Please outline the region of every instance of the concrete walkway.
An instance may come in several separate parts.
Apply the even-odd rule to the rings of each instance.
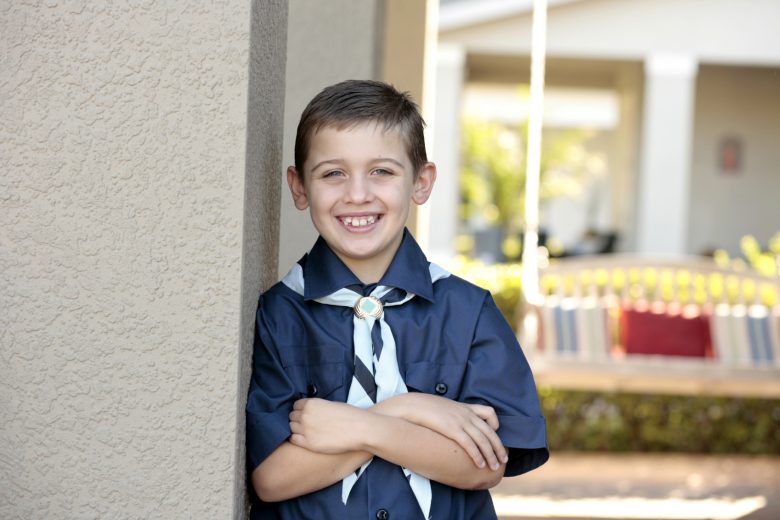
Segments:
[[[506,479],[491,491],[501,520],[554,518],[571,519],[663,519],[780,520],[780,457],[756,457],[689,455],[631,454],[622,455],[554,453],[549,462],[542,467],[526,475]]]

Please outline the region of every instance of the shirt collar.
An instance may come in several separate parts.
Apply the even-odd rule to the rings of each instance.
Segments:
[[[360,281],[328,246],[324,239],[320,235],[310,252],[301,259],[304,279],[304,300],[321,298],[347,286],[357,284],[362,285]],[[379,284],[399,288],[430,301],[434,301],[428,260],[410,233],[405,229],[401,244],[385,274],[380,279]]]

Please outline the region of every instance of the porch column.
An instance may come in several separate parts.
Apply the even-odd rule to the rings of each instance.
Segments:
[[[435,88],[436,93],[434,119],[431,123],[433,128],[433,145],[430,159],[436,163],[438,174],[436,184],[429,202],[429,233],[428,254],[433,261],[445,261],[455,254],[454,243],[457,232],[459,195],[460,137],[460,100],[463,87],[465,56],[463,49],[457,46],[440,45],[438,49]]]
[[[637,248],[640,253],[686,254],[687,234],[689,223],[689,206],[690,162],[697,62],[693,56],[669,54],[650,55],[645,62],[645,82],[641,161],[638,198],[638,233]]]

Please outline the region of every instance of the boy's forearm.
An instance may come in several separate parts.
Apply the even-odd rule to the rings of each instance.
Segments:
[[[505,464],[500,464],[497,470],[476,467],[470,456],[454,441],[432,430],[397,417],[371,413],[371,420],[363,422],[365,444],[362,448],[375,455],[440,483],[462,489],[488,489],[498,484],[503,476]]]
[[[254,470],[251,477],[254,490],[263,501],[270,502],[285,500],[320,490],[339,481],[358,468],[372,457],[372,453],[355,451],[338,454],[325,454],[313,452],[285,441]]]
[[[253,486],[259,497],[266,502],[274,502],[296,497],[322,489],[340,481],[374,456],[369,452],[346,448],[337,453],[320,453],[311,446],[304,447],[294,444],[288,439],[269,455],[253,472],[251,477]],[[345,420],[338,421],[332,413],[326,413],[319,418],[343,433]],[[391,415],[401,413],[400,407],[390,407],[390,403],[380,404],[375,407],[382,410]],[[349,406],[349,412],[356,412],[360,415],[369,413]],[[332,438],[336,436],[335,432],[328,435]]]
[[[487,405],[462,403],[438,396],[415,392],[397,395],[375,406],[372,411],[404,419],[413,424],[429,429],[454,442],[463,449],[477,467],[491,466],[495,471],[502,462],[508,461],[508,453],[496,432],[500,425],[494,409]]]
[[[463,489],[485,489],[495,486],[503,477],[504,463],[495,469],[477,467],[472,457],[456,442],[439,432],[407,420],[408,403],[403,398],[387,400],[376,405],[370,410],[362,410],[340,403],[312,400],[305,406],[298,406],[306,400],[296,403],[296,411],[291,412],[291,428],[295,422],[293,441],[285,441],[255,469],[252,475],[253,487],[262,500],[270,502],[289,499],[322,489],[341,480],[375,455],[440,483]],[[349,424],[350,435],[344,438],[344,424]],[[308,410],[303,418],[303,408]]]

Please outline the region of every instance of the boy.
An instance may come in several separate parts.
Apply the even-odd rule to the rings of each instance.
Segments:
[[[547,461],[546,431],[531,373],[513,334],[488,293],[429,263],[405,227],[411,202],[422,204],[428,199],[436,178],[436,167],[426,159],[422,119],[413,101],[387,84],[372,81],[346,81],[327,88],[314,97],[301,116],[295,143],[295,166],[288,167],[287,178],[296,208],[308,211],[321,237],[283,280],[261,296],[257,313],[253,368],[247,405],[247,461],[253,489],[259,498],[252,507],[252,519],[496,519],[488,490],[506,476],[527,472]]]

